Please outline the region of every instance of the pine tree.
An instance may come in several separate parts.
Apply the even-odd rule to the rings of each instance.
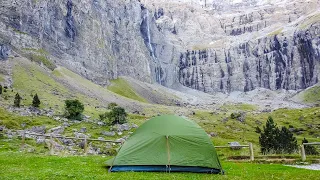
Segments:
[[[259,126],[257,126],[255,132],[259,134],[262,132]]]
[[[289,131],[288,128],[287,128],[283,126],[279,134],[278,139],[279,145],[277,150],[276,148],[276,152],[279,153],[288,153],[290,154],[294,152],[297,148],[297,141],[295,137],[293,136],[292,132]]]
[[[39,107],[41,103],[39,98],[37,94],[35,94],[34,98],[33,96],[32,106],[37,107]]]
[[[279,135],[279,130],[273,120],[272,117],[268,117],[268,119],[266,124],[267,125],[263,127],[263,131],[260,134],[259,141],[261,148],[261,152],[264,154],[268,153],[273,150],[278,149],[276,148],[278,145],[277,138]]]
[[[308,155],[319,155],[319,152],[317,152],[316,148],[312,146],[308,145],[305,145],[305,153]],[[308,141],[305,137],[302,142],[302,145],[304,143],[308,143]]]
[[[277,127],[272,118],[273,117],[269,117],[267,121],[266,126],[263,127],[263,131],[260,132],[259,142],[261,147],[261,151],[263,154],[270,153],[279,153],[277,154],[286,153],[293,153],[297,148],[297,141],[296,139],[290,131],[286,127],[282,127],[281,130]],[[259,132],[258,128],[257,130],[256,128],[256,132]]]
[[[21,99],[22,99],[19,94],[18,92],[15,96],[14,102],[14,106],[19,107],[20,107]]]

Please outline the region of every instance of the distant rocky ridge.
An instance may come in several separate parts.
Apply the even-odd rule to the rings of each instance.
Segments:
[[[292,90],[304,89],[317,83],[319,79],[320,39],[320,23],[319,0],[298,1],[276,0],[235,0],[229,1],[207,0],[173,0],[169,1],[153,0],[101,1],[59,0],[55,1],[5,0],[0,8],[0,59],[7,59],[11,49],[22,54],[29,51],[46,53],[51,62],[64,66],[98,84],[107,85],[110,79],[114,79],[120,76],[129,76],[140,81],[153,82],[169,87],[174,87],[179,84],[208,93],[222,92],[227,93],[234,91],[250,91],[259,87],[275,90],[281,89]]]

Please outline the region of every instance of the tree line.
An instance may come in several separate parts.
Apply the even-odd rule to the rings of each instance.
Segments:
[[[107,111],[104,113],[99,115],[100,120],[106,123],[107,125],[122,124],[127,122],[127,115],[128,115],[123,107],[118,106],[115,102],[108,104]],[[65,100],[65,111],[64,116],[69,119],[80,120],[84,119],[82,114],[84,110],[84,106],[82,102],[81,102],[77,99],[67,99],[69,100]],[[19,93],[16,93],[14,98],[13,105],[16,107],[20,107],[21,105],[22,98]],[[41,103],[39,96],[36,93],[33,97],[32,104],[33,107],[39,108]],[[0,95],[3,93],[3,89],[6,90],[6,88],[3,88],[0,84]]]
[[[291,154],[297,151],[298,149],[297,140],[293,135],[293,134],[287,127],[283,126],[280,129],[274,121],[272,117],[268,117],[268,119],[265,126],[264,125],[262,130],[258,127],[256,127],[256,133],[260,134],[259,138],[259,142],[261,149],[262,154]],[[314,155],[318,154],[318,153],[315,148],[316,147],[309,146],[305,146],[306,155],[307,154]],[[307,139],[303,138],[305,139],[301,142],[304,143],[308,143]]]

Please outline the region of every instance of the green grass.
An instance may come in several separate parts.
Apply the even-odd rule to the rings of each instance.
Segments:
[[[279,126],[285,126],[287,127],[292,126],[295,128],[301,128],[304,130],[302,134],[298,135],[294,133],[294,135],[298,140],[299,145],[305,136],[311,143],[311,141],[315,142],[319,141],[317,137],[320,137],[319,129],[320,127],[318,121],[320,117],[320,108],[318,107],[313,108],[297,109],[279,109],[274,111],[270,113],[257,113],[253,111],[246,111],[246,117],[245,122],[241,122],[235,119],[231,119],[230,116],[231,112],[238,110],[232,107],[230,109],[228,105],[225,111],[211,113],[207,111],[195,111],[195,115],[188,116],[189,118],[194,120],[208,133],[213,132],[217,134],[217,136],[212,138],[215,145],[225,145],[229,142],[233,141],[237,141],[241,143],[241,144],[254,143],[256,153],[259,153],[258,142],[259,134],[255,133],[255,129],[258,125],[262,129],[265,124],[267,120],[268,116],[272,116],[275,122]],[[246,110],[251,110],[250,106],[245,105],[239,109]]]
[[[98,118],[99,113],[102,113],[104,110],[100,108],[95,108],[95,106],[101,106],[101,103],[97,100],[91,97],[86,96],[85,94],[74,92],[67,87],[61,83],[55,78],[64,78],[62,72],[66,73],[70,71],[65,70],[61,71],[55,70],[50,74],[34,63],[26,61],[20,61],[15,63],[13,70],[13,93],[10,89],[6,94],[8,97],[8,99],[5,103],[9,104],[13,103],[14,96],[17,91],[23,98],[22,105],[29,106],[32,104],[32,99],[33,95],[37,93],[40,99],[41,103],[40,109],[46,107],[46,108],[51,107],[56,110],[57,114],[61,115],[64,111],[64,100],[69,99],[79,99],[85,105],[85,109],[84,114],[92,116],[94,118]],[[91,82],[84,79],[76,78],[72,77],[74,81],[78,81]],[[94,87],[92,84],[87,83],[89,87]]]
[[[268,34],[268,36],[272,36],[279,35],[281,32],[282,34],[283,28],[280,28]]]
[[[319,103],[320,101],[320,86],[317,86],[313,87],[303,92],[303,100],[308,103]]]
[[[226,111],[252,111],[257,110],[257,107],[253,105],[249,104],[245,104],[239,103],[241,104],[225,104],[219,108],[221,109],[219,110]]]
[[[15,91],[19,92],[23,99],[22,104],[27,106],[32,104],[32,95],[38,94],[42,104],[41,107],[52,107],[56,109],[62,110],[64,106],[63,99],[71,98],[75,97],[69,90],[59,83],[57,82],[38,66],[32,63],[28,62],[20,61],[19,63],[15,63],[13,70],[13,86]]]
[[[108,90],[109,90],[115,93],[128,98],[136,100],[142,102],[147,102],[147,100],[137,94],[125,79],[119,78],[118,79],[112,80],[110,86],[108,86]]]
[[[56,70],[52,71],[52,74],[57,77],[62,77],[63,76],[59,70],[55,69]]]
[[[40,64],[42,64],[51,70],[54,70],[56,67],[56,65],[49,60],[45,55],[39,55],[33,54],[30,59],[35,62],[36,62]]]
[[[318,14],[316,14],[305,19],[299,26],[300,29],[304,30],[308,28],[308,27],[314,23],[319,22],[320,16],[319,12]]]
[[[26,128],[30,128],[33,126],[39,126],[44,125],[48,128],[47,129],[57,126],[58,124],[57,122],[47,117],[43,116],[32,117],[20,116],[10,113],[5,110],[1,108],[0,109],[0,126],[3,125],[10,129],[22,129],[21,123],[25,123],[26,125],[25,129]]]
[[[45,49],[41,49],[27,48],[23,48],[25,49],[21,49],[25,51],[30,51],[38,53],[44,55],[48,55],[49,54]]]
[[[0,82],[4,82],[5,80],[2,74],[0,74]]]
[[[21,31],[17,29],[12,27],[12,28],[14,32],[19,34],[28,35],[28,33],[24,32]]]
[[[6,180],[17,179],[318,179],[319,172],[310,170],[298,169],[277,164],[238,163],[232,162],[222,161],[222,165],[227,175],[217,175],[193,173],[139,173],[135,172],[113,173],[109,173],[105,163],[110,157],[92,156],[76,156],[70,157],[37,155],[26,153],[1,151],[1,143],[0,146],[0,179]]]
[[[38,64],[42,64],[48,68],[53,71],[56,67],[56,65],[47,58],[49,54],[45,49],[40,49],[28,48],[24,48],[23,51],[27,53],[27,55],[31,61],[37,62]]]

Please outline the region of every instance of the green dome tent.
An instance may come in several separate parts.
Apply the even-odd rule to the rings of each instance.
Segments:
[[[194,172],[219,173],[223,171],[214,147],[209,137],[203,129],[193,121],[178,116],[168,115],[154,117],[143,124],[127,139],[127,140],[120,149],[116,157],[108,161],[107,163],[110,167],[109,171],[113,172],[126,171],[153,171],[157,172],[161,171],[170,172]]]

